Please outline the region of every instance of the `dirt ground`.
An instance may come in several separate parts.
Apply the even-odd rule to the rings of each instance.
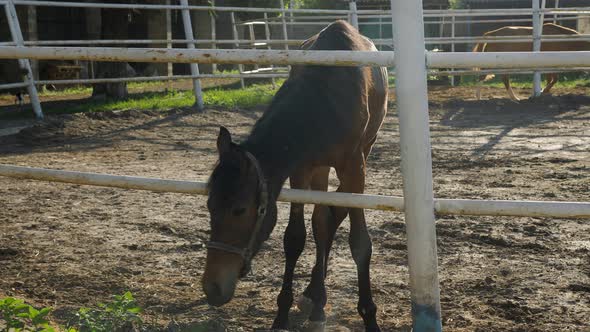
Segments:
[[[253,273],[240,283],[233,301],[219,309],[207,305],[199,283],[205,256],[204,242],[208,239],[208,217],[204,197],[134,191],[0,178],[0,297],[17,296],[35,305],[54,306],[53,320],[64,323],[74,309],[110,299],[110,295],[131,290],[146,311],[146,320],[172,331],[179,326],[206,326],[209,331],[247,331],[271,326],[283,270],[282,234],[286,226],[288,205],[280,202],[279,225],[254,263]],[[437,216],[437,231],[443,322],[445,331],[590,331],[590,221],[540,218]],[[430,105],[435,195],[441,198],[508,199],[590,201],[590,88],[556,89],[556,95],[518,104],[509,101],[501,89],[486,88],[483,101],[474,101],[472,88],[432,87]],[[55,116],[15,134],[0,137],[0,163],[116,174],[205,181],[215,161],[215,140],[219,125],[228,126],[237,139],[243,139],[262,110],[212,109],[200,115],[186,110],[163,112],[116,112],[99,114]],[[408,276],[404,220],[401,214],[367,210],[367,218],[374,247],[371,269],[378,319],[384,331],[410,331]],[[346,221],[336,238],[327,280],[329,331],[362,331],[362,322],[356,311],[356,271],[348,249]],[[393,104],[368,165],[367,193],[402,196],[398,139],[398,122]],[[308,281],[313,261],[314,244],[309,235],[305,251],[296,270],[296,292],[302,291]],[[297,330],[302,321],[295,318],[293,330]]]

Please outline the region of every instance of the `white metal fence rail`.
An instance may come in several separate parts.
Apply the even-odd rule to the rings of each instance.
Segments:
[[[201,195],[207,195],[207,188],[206,183],[200,182],[131,176],[121,176],[97,173],[58,170],[0,164],[0,176],[22,179],[108,187],[151,191]],[[438,199],[434,199],[434,212],[443,215],[478,215],[495,216],[569,218],[590,218],[590,202],[561,202],[520,200],[516,201],[506,200]],[[377,195],[314,191],[283,188],[278,201],[308,204],[321,204],[326,205],[400,212],[404,212],[404,201],[403,197]]]
[[[3,46],[0,50],[0,59],[10,59],[21,58],[55,60],[63,59],[68,60],[84,60],[122,62],[166,62],[211,64],[212,63],[277,64],[353,66],[386,66],[391,67],[395,65],[394,52],[388,51],[375,52],[367,51],[346,51],[262,50],[163,49],[155,48],[136,48],[130,49],[120,48],[70,47],[25,47]],[[569,68],[590,67],[590,51],[564,52],[523,52],[455,53],[427,52],[422,50],[420,58],[425,59],[428,67],[433,68],[471,68],[475,67],[498,68]]]

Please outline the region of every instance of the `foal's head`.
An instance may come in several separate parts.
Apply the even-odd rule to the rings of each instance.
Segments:
[[[258,251],[262,242],[268,238],[276,220],[276,205],[269,203],[269,194],[265,179],[259,164],[255,157],[232,142],[230,132],[221,126],[217,142],[217,147],[219,154],[219,161],[213,172],[209,181],[209,195],[207,205],[211,217],[210,222],[211,230],[207,253],[206,268],[201,282],[209,304],[220,306],[231,300],[238,280],[249,272],[251,259]]]

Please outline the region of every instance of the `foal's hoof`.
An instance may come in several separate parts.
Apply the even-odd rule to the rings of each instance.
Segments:
[[[323,332],[325,331],[326,323],[325,321],[321,322],[307,321],[303,329],[304,332]]]
[[[307,315],[310,313],[313,307],[313,303],[311,299],[305,295],[301,295],[298,300],[297,307],[300,311],[301,312]]]

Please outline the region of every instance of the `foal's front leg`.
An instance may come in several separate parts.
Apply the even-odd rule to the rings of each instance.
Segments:
[[[349,243],[353,259],[356,263],[358,280],[359,298],[357,309],[364,322],[365,328],[367,332],[376,332],[380,331],[376,318],[377,308],[373,301],[371,288],[370,273],[370,264],[372,252],[372,243],[367,228],[363,209],[352,208],[349,211],[351,226],[350,225]],[[353,193],[363,193],[365,185],[365,160],[364,156],[360,155],[357,160],[352,160],[343,173],[342,180],[346,189]]]
[[[307,324],[306,331],[323,331],[326,319],[324,308],[327,301],[327,295],[324,281],[325,277],[327,262],[327,250],[329,246],[329,240],[333,233],[329,223],[327,222],[331,217],[330,207],[326,206],[316,205],[313,212],[312,219],[312,225],[314,238],[316,246],[316,261],[312,271],[311,279],[310,283],[304,293],[304,297],[308,298],[312,303],[311,313]],[[330,168],[326,167],[316,170],[312,179],[311,186],[313,190],[327,191],[328,185],[328,181]]]
[[[288,321],[289,312],[293,302],[293,291],[292,287],[294,271],[297,261],[301,254],[304,248],[306,237],[306,232],[304,220],[304,205],[291,203],[289,222],[284,237],[284,249],[286,260],[282,288],[277,300],[278,312],[272,327],[274,329],[288,329]],[[291,177],[290,182],[292,188],[305,189],[309,186],[309,178],[301,174],[296,176]]]
[[[327,302],[327,294],[324,281],[327,263],[327,255],[326,255],[328,240],[330,231],[326,222],[330,215],[329,206],[316,205],[312,217],[312,225],[315,243],[316,243],[316,261],[312,271],[311,280],[304,295],[310,299],[312,303],[312,309],[306,329],[309,332],[324,331],[326,319],[324,308]]]
[[[375,332],[380,331],[376,318],[377,308],[373,301],[371,288],[370,275],[370,263],[372,252],[372,245],[370,237],[368,233],[365,221],[364,212],[362,209],[350,209],[350,215],[351,227],[349,237],[349,243],[353,258],[357,266],[358,285],[359,293],[359,300],[357,309],[364,322],[365,327],[367,331]]]

